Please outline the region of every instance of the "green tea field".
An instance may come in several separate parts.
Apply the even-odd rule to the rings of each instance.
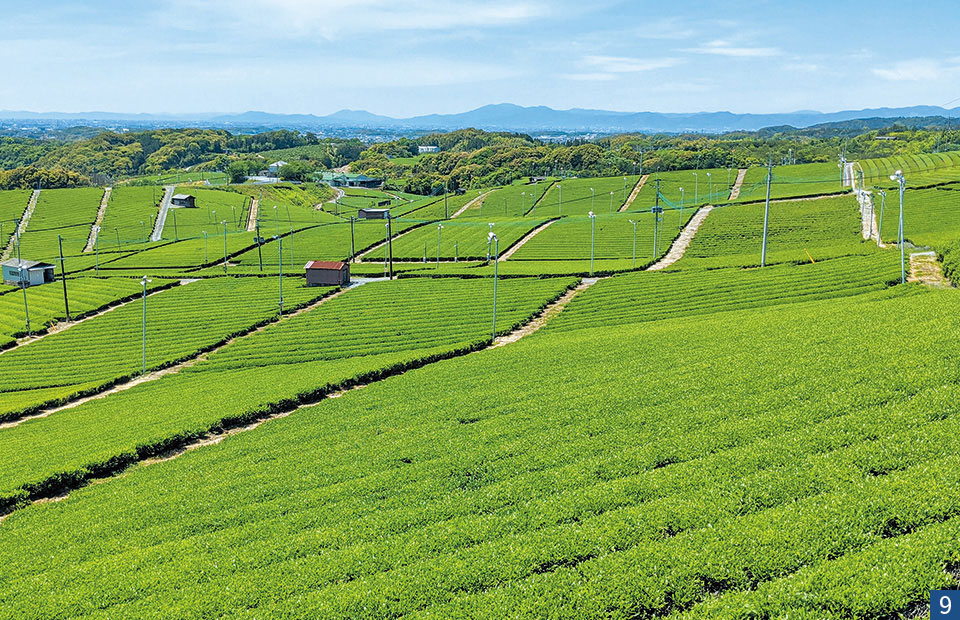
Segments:
[[[925,618],[931,590],[960,588],[960,294],[944,276],[957,273],[960,201],[954,160],[938,157],[909,172],[903,159],[859,161],[869,180],[892,164],[905,169],[903,262],[897,247],[900,195],[888,185],[879,241],[835,163],[774,166],[768,205],[765,166],[747,168],[737,198],[730,200],[739,169],[709,168],[621,176],[570,178],[559,175],[433,195],[316,185],[178,184],[197,204],[171,209],[158,242],[149,240],[163,193],[159,186],[118,184],[106,198],[101,187],[45,190],[19,237],[5,228],[26,210],[30,191],[0,192],[0,216],[12,258],[50,263],[50,281],[0,289],[0,619],[231,618],[687,618]],[[267,150],[277,156],[325,156],[327,146]],[[360,217],[373,205],[390,209],[390,219]],[[308,260],[329,279],[310,287]],[[412,156],[395,158],[409,168],[430,160]]]

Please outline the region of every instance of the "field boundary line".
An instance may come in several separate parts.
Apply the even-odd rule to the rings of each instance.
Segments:
[[[711,205],[705,205],[697,210],[697,211],[674,241],[666,255],[655,263],[646,269],[646,271],[657,271],[662,270],[672,265],[682,258],[688,248],[700,226],[715,206]]]
[[[738,170],[738,174],[734,185],[731,189],[728,200],[730,201],[734,200],[738,198],[747,172],[747,168],[742,168]]]
[[[450,216],[450,219],[454,219],[469,209],[477,203],[482,203],[488,195],[496,191],[496,189],[492,189],[479,195],[478,197],[473,199]]]
[[[41,190],[37,189],[32,191],[31,195],[20,219],[19,224],[14,233],[9,239],[8,243],[2,254],[0,260],[6,260],[12,252],[16,244],[16,238],[23,234],[36,207]]]
[[[503,252],[498,259],[498,262],[502,262],[506,260],[531,239],[536,236],[545,229],[560,219],[561,218],[553,218],[530,231]]]
[[[552,180],[540,197],[533,201],[531,206],[523,215],[525,216],[533,211],[536,207],[546,196],[549,192],[553,186],[557,184],[557,180]]]
[[[82,252],[87,253],[92,251],[97,240],[99,229],[106,212],[112,191],[112,187],[105,187],[95,220],[91,227],[87,243]]]
[[[65,331],[74,326],[107,313],[121,307],[142,299],[142,292],[138,292],[111,301],[87,312],[77,314],[72,321],[55,321],[50,325],[42,330],[33,331],[34,336],[20,338],[5,348],[0,349],[0,355],[14,349],[22,347],[42,339],[46,336]],[[147,290],[147,297],[196,280],[181,280],[172,281],[168,284]]]
[[[626,212],[629,207],[630,207],[637,197],[642,188],[645,184],[649,177],[649,173],[641,176],[631,192],[628,198],[617,212]]]
[[[161,240],[166,218],[169,210],[171,201],[175,190],[175,185],[168,185],[164,187],[164,195],[162,199],[159,211],[153,232],[150,240],[155,242]]]
[[[342,288],[331,291],[314,301],[303,305],[281,316],[274,315],[233,333],[219,341],[154,369],[146,375],[129,375],[110,380],[103,384],[68,397],[54,400],[31,407],[21,415],[16,415],[0,423],[0,430],[16,426],[28,420],[46,417],[54,413],[75,407],[91,400],[102,398],[110,394],[124,391],[139,384],[155,380],[167,375],[176,373],[183,369],[202,361],[237,340],[264,330],[270,326],[312,310],[323,303],[365,283],[377,279],[362,279]]]
[[[557,315],[573,297],[595,283],[597,278],[579,280],[561,291],[508,332],[493,339],[486,339],[445,351],[396,363],[385,368],[370,370],[335,384],[329,383],[299,395],[294,399],[286,399],[265,405],[262,409],[234,418],[225,418],[211,424],[206,430],[189,432],[180,436],[160,440],[153,444],[139,446],[135,451],[112,457],[105,462],[86,465],[74,471],[54,475],[43,481],[22,486],[7,497],[0,498],[0,526],[12,513],[36,503],[43,503],[67,499],[72,491],[117,477],[134,466],[147,466],[168,461],[193,450],[218,443],[228,436],[255,429],[271,420],[286,417],[298,410],[315,405],[327,398],[338,398],[351,391],[442,361],[465,356],[514,342],[540,328],[551,318]],[[333,292],[307,307],[299,309],[296,314],[305,312],[355,287],[347,287]],[[199,359],[189,360],[189,366],[198,363]],[[380,279],[358,281],[357,286],[363,283]],[[537,327],[528,329],[535,322]],[[175,371],[168,369],[168,375]],[[200,355],[208,355],[212,350]],[[102,398],[106,393],[97,396]]]
[[[834,193],[820,194],[782,198],[771,198],[770,204],[779,203],[792,202],[811,201],[842,197],[851,195],[853,192],[849,189]],[[723,207],[734,206],[742,206],[764,204],[766,199],[758,199],[738,203],[718,205]]]

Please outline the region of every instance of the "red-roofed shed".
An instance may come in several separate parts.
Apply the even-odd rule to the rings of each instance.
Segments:
[[[349,284],[350,280],[349,263],[326,261],[310,261],[305,265],[306,279],[307,286],[339,286]]]

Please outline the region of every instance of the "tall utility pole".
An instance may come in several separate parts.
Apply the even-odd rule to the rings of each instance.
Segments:
[[[493,300],[493,320],[492,337],[491,342],[495,341],[496,335],[496,321],[497,299],[498,266],[499,260],[499,240],[495,233],[491,232],[488,233],[488,243],[493,242],[495,243],[494,277]]]
[[[772,154],[768,158],[768,169],[765,206],[762,244],[761,267],[765,267],[766,252],[767,246],[768,226],[770,199],[771,194],[772,172]]]
[[[62,236],[58,235],[59,256],[61,267],[61,278],[63,287],[63,291],[65,310],[66,319],[68,322],[71,320],[68,301],[67,286],[65,276],[64,258],[62,248]]]
[[[355,256],[355,238],[354,234],[355,216],[350,216],[351,234],[351,243],[350,262],[352,262]]]
[[[448,198],[448,181],[445,180],[444,185],[444,199],[445,219],[449,219]]]
[[[654,260],[659,254],[659,226],[661,215],[663,212],[663,207],[656,206],[651,209],[651,211],[654,217],[653,254]]]
[[[260,230],[260,215],[258,210],[256,222],[256,229],[257,245],[258,253],[259,269],[262,273],[263,270],[262,249],[262,240]],[[261,192],[262,195],[262,189]]]
[[[683,219],[684,199],[684,190],[681,186],[679,189],[680,193],[680,215],[678,227],[678,230],[682,229],[684,223]]]
[[[589,215],[591,222],[591,246],[590,269],[590,276],[592,277],[594,274],[594,253],[595,231],[595,225],[596,215],[593,211],[589,211]]]
[[[15,221],[15,243],[17,254],[18,266],[21,262],[20,247],[20,220],[18,217]]]
[[[279,302],[278,300],[279,313],[282,317],[284,299],[283,301],[283,289],[282,266],[283,261],[282,258],[282,237],[277,236],[278,244],[278,288]]]
[[[442,229],[444,228],[442,224],[438,224],[438,233],[437,256],[437,267],[438,269],[440,264],[441,246],[441,239]]]
[[[898,244],[900,248],[901,258],[901,283],[905,283],[905,260],[904,237],[903,210],[905,183],[905,179],[901,170],[897,170],[894,174],[890,176],[890,179],[897,182],[899,187],[900,208],[899,219]]]
[[[27,295],[26,290],[29,284],[29,270],[21,264],[19,264],[18,270],[20,278],[20,286],[22,290],[24,302],[26,323],[25,324],[28,337],[32,336],[31,326],[29,312]]]
[[[227,274],[227,267],[228,269],[227,260],[227,221],[223,219],[222,223],[223,227],[223,234],[224,256],[224,264],[223,262],[224,273]]]
[[[880,194],[881,198],[881,210],[880,217],[878,223],[877,245],[880,246],[882,242],[882,228],[886,194],[885,190],[880,189],[878,193]]]
[[[393,278],[393,263],[392,240],[392,218],[390,213],[388,211],[387,218],[388,240],[387,247],[388,245],[389,267],[388,276],[391,281]]]
[[[152,281],[148,279],[145,274],[141,279],[142,289],[142,374],[146,375],[146,295],[147,283]]]
[[[658,178],[654,181],[656,181],[655,204],[656,207],[659,207],[660,197],[661,180]]]

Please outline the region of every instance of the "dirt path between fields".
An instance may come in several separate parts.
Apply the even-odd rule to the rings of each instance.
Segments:
[[[451,219],[458,217],[460,215],[477,204],[482,203],[488,195],[496,190],[489,190],[470,201],[465,205],[451,215]]]
[[[738,169],[738,174],[734,185],[730,192],[728,200],[732,201],[738,198],[748,169]]]
[[[578,286],[567,291],[564,295],[548,306],[538,315],[525,325],[504,336],[498,337],[489,348],[496,348],[516,342],[522,338],[532,334],[540,329],[556,316],[562,312],[572,299],[595,284],[601,278],[584,278]]]
[[[127,390],[140,384],[156,380],[164,376],[177,373],[182,369],[187,368],[205,360],[211,355],[230,345],[237,340],[260,332],[271,326],[309,311],[365,283],[380,280],[375,278],[369,279],[355,279],[352,284],[320,299],[289,314],[285,314],[280,318],[261,325],[253,329],[230,338],[212,348],[202,351],[187,359],[171,366],[122,382],[95,394],[78,398],[61,405],[40,411],[34,414],[0,424],[0,430],[14,427],[29,420],[46,417],[58,412],[76,407],[93,400],[97,400],[113,394]]]
[[[699,209],[689,221],[672,245],[666,255],[654,264],[649,267],[646,271],[655,271],[662,270],[674,264],[682,257],[689,246],[702,223],[713,209],[713,205],[705,205]]]
[[[164,195],[162,199],[154,229],[151,236],[151,241],[159,241],[161,240],[166,218],[170,208],[170,204],[175,190],[175,185],[168,185],[164,187]]]
[[[552,219],[537,227],[528,233],[516,243],[499,256],[498,262],[502,262],[506,260],[522,247],[526,243],[545,229],[557,221],[557,219]]]
[[[247,232],[252,232],[256,231],[259,209],[259,198],[251,198],[251,206],[248,215],[248,219],[245,227]]]
[[[952,288],[952,284],[944,275],[940,264],[937,260],[935,251],[911,253],[909,257],[909,267],[908,282],[917,282],[930,287],[939,288]]]
[[[3,252],[0,256],[0,260],[6,260],[13,252],[13,250],[16,246],[16,240],[18,236],[23,234],[35,209],[41,190],[33,190],[16,229],[10,237],[7,245]]]
[[[84,254],[93,251],[104,216],[106,212],[112,191],[112,187],[106,187],[94,222],[91,227],[87,243],[83,250]]]
[[[619,212],[626,212],[635,200],[648,179],[650,174],[646,174],[641,176],[628,198],[618,211]]]
[[[346,195],[344,190],[339,188],[334,188],[334,197],[327,201],[326,200],[326,204],[335,204]]]

